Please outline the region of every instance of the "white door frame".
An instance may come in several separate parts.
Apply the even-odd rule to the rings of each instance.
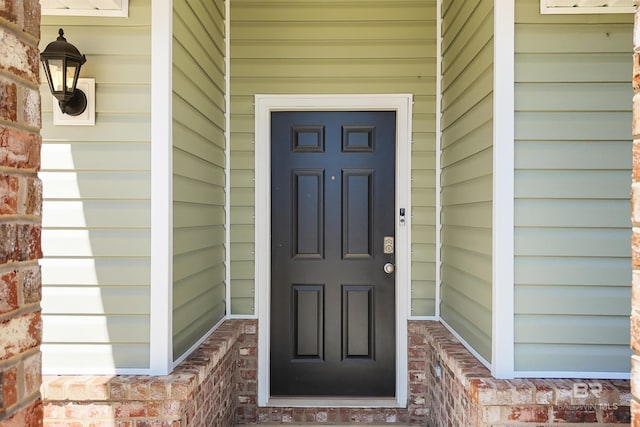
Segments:
[[[405,407],[407,403],[408,374],[407,325],[410,304],[411,264],[410,236],[411,224],[411,174],[412,94],[384,94],[378,95],[366,94],[362,95],[255,95],[255,278],[257,315],[259,320],[258,337],[258,406],[272,406],[274,402],[269,402],[270,378],[269,358],[270,338],[270,266],[271,262],[270,239],[271,208],[270,201],[270,117],[272,111],[396,111],[396,219],[395,223],[396,241],[396,406]],[[331,406],[355,406],[353,402],[333,402]],[[404,218],[399,217],[400,208],[406,209]],[[305,406],[314,403],[306,401],[298,404]],[[296,406],[294,402],[288,401],[287,406]],[[323,405],[318,400],[314,405]]]

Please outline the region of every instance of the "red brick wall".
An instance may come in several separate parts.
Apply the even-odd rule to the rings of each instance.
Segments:
[[[290,424],[333,425],[338,424],[369,425],[412,425],[421,426],[426,425],[428,412],[426,399],[429,385],[426,381],[427,357],[427,345],[424,330],[420,325],[425,322],[409,322],[408,328],[409,336],[408,361],[409,375],[408,404],[406,408],[377,408],[313,407],[309,408],[297,407],[257,407],[257,359],[259,351],[257,347],[257,322],[246,324],[244,335],[240,339],[237,384],[238,395],[237,424]]]
[[[41,382],[41,358],[40,354],[41,328],[40,306],[41,290],[40,270],[37,261],[41,256],[40,240],[42,187],[36,174],[40,164],[40,116],[39,69],[40,5],[39,0],[2,0],[0,4],[0,424],[4,427],[42,426],[42,406],[39,389]]]
[[[159,377],[126,375],[114,376],[45,376],[43,384],[45,426],[63,426],[114,425],[130,427],[164,426],[171,427],[228,427],[237,424],[310,424],[411,425],[424,426],[427,419],[425,396],[428,388],[424,381],[427,355],[424,331],[415,325],[409,327],[413,331],[409,362],[411,371],[408,408],[261,407],[257,408],[257,338],[258,324],[256,320],[227,320],[191,355],[169,375]]]
[[[425,336],[427,351],[427,369],[426,373],[428,426],[433,427],[463,426],[468,427],[514,427],[518,426],[547,427],[560,425],[604,427],[628,426],[630,422],[629,400],[630,396],[630,383],[625,380],[553,379],[524,379],[500,380],[493,378],[488,370],[446,329],[438,322],[416,322],[412,326],[414,333]],[[587,391],[586,387],[597,387],[598,393]]]
[[[248,424],[307,425],[388,425],[446,427],[514,427],[518,426],[549,427],[558,425],[585,426],[628,426],[630,421],[629,407],[630,391],[629,381],[618,380],[600,381],[601,391],[596,400],[575,393],[575,386],[585,380],[554,380],[534,379],[498,380],[437,321],[409,321],[409,402],[407,408],[281,407],[257,407],[257,320],[228,320],[170,375],[158,377],[144,376],[46,376],[43,383],[45,426],[101,426],[144,427],[155,426],[178,427],[225,427]]]
[[[633,142],[632,200],[631,205],[633,231],[632,242],[632,264],[633,268],[632,285],[631,343],[634,354],[632,358],[632,388],[633,398],[631,403],[632,421],[632,426],[640,426],[640,303],[640,232],[638,228],[640,224],[640,13],[636,11],[633,42],[634,47],[633,64],[633,88],[634,92],[633,103],[633,122],[632,126]]]
[[[193,353],[170,374],[165,376],[123,375],[114,376],[108,375],[45,376],[43,381],[44,411],[44,425],[53,427],[71,426],[168,427],[229,427],[234,425],[238,406],[239,381],[245,366],[243,359],[244,335],[255,335],[255,320],[227,320]]]

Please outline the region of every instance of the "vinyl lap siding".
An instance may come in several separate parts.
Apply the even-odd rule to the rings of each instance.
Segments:
[[[568,16],[539,16],[537,0],[516,2],[516,64],[515,293],[515,310],[516,370],[522,372],[541,371],[626,372],[630,370],[629,332],[630,294],[631,281],[629,199],[631,159],[630,114],[631,88],[629,84],[632,23],[632,15]]]
[[[234,0],[231,4],[231,241],[232,314],[253,314],[254,308],[254,107],[254,94],[393,93],[414,93],[412,165],[413,260],[411,314],[418,315],[435,315],[435,142],[436,2],[420,0],[329,0],[317,1],[283,0],[276,1]]]
[[[487,361],[491,361],[492,311],[492,255],[493,101],[493,1],[484,0],[479,2],[447,1],[443,2],[442,158],[442,262],[441,317]]]
[[[43,228],[42,290],[43,324],[43,372],[48,373],[109,373],[135,370],[143,371],[149,366],[150,174],[150,0],[131,1],[129,18],[42,17],[41,50],[57,36],[58,28],[64,27],[66,38],[88,57],[80,76],[96,78],[96,126],[52,126],[52,96],[45,82],[41,85],[42,101],[42,134]]]
[[[173,272],[173,347],[174,360],[180,357],[222,319],[225,313],[225,130],[225,59],[224,0],[211,1],[174,2],[173,63],[173,242],[174,259]]]

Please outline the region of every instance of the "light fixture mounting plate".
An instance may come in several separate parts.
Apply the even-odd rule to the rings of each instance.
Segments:
[[[76,116],[73,116],[62,113],[56,98],[52,97],[53,107],[53,125],[58,126],[95,126],[95,78],[78,78],[77,89],[81,90],[86,95],[87,101],[87,106],[84,112]]]

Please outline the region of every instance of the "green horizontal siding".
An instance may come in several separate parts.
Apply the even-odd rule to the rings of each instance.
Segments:
[[[493,141],[493,1],[469,2],[444,1],[443,6],[442,110],[441,167],[442,239],[441,296],[440,314],[442,318],[486,360],[491,361],[492,313],[492,253]]]
[[[625,346],[617,345],[582,345],[575,343],[546,345],[519,343],[515,349],[515,357],[519,365],[523,365],[532,371],[544,372],[557,367],[566,370],[577,372],[593,372],[593,366],[604,366],[602,362],[606,360],[607,371],[625,373],[629,365],[629,352]],[[548,360],[553,360],[554,364],[550,366]]]
[[[410,93],[414,94],[412,164],[413,256],[411,314],[418,315],[435,315],[435,102],[436,80],[436,1],[402,0],[307,1],[295,0],[263,1],[234,0],[231,4],[231,243],[232,314],[255,314],[254,299],[254,163],[254,94],[315,94]]]
[[[116,366],[134,370],[141,370],[148,369],[150,355],[148,342],[141,344],[112,342],[105,344],[92,342],[91,344],[80,344],[72,342],[64,343],[55,343],[43,342],[41,348],[43,356],[43,373],[51,375],[61,372],[82,372],[91,375],[104,370],[104,367]],[[65,324],[57,323],[57,327],[75,328],[78,321]],[[107,328],[112,327],[107,322]]]
[[[150,87],[151,7],[149,0],[131,1],[129,18],[115,18],[44,16],[42,22],[41,50],[56,37],[58,29],[63,26],[66,38],[88,57],[80,76],[96,79],[96,126],[53,126],[52,118],[52,98],[45,83],[41,84],[42,104],[42,169],[40,174],[43,184],[42,282],[43,332],[43,371],[47,373],[106,373],[120,370],[149,369],[150,311],[150,129],[151,91]]]
[[[516,4],[516,44],[515,249],[515,366],[517,371],[629,372],[629,354],[628,350],[631,275],[629,202],[631,158],[630,111],[632,92],[628,82],[631,71],[631,51],[632,17],[623,15],[541,16],[535,10],[539,3],[534,0],[525,0]]]
[[[173,31],[173,350],[174,360],[179,358],[222,319],[226,310],[225,267],[225,126],[225,54],[224,1],[212,1],[174,2]]]

